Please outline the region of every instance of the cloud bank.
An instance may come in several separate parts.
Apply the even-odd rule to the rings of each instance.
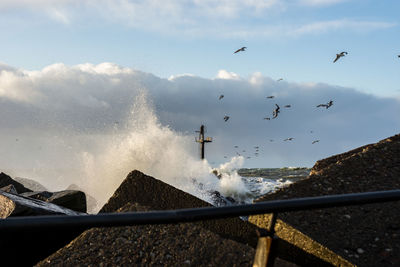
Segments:
[[[176,131],[193,135],[195,130],[202,124],[207,125],[210,134],[214,135],[215,143],[209,146],[218,148],[212,153],[220,156],[226,154],[231,156],[233,144],[249,147],[259,145],[271,146],[275,149],[279,148],[291,154],[288,161],[282,154],[281,166],[296,162],[309,165],[319,156],[337,153],[349,148],[395,134],[399,127],[400,119],[394,114],[399,114],[399,101],[391,98],[381,98],[351,89],[324,84],[301,84],[275,80],[259,73],[243,78],[232,72],[221,69],[214,79],[206,79],[190,75],[177,75],[168,79],[163,79],[150,74],[109,63],[95,64],[85,64],[69,66],[62,64],[50,65],[38,71],[20,70],[4,64],[0,65],[0,109],[1,113],[0,124],[2,131],[22,131],[26,129],[32,129],[37,131],[56,132],[62,129],[91,134],[100,134],[113,129],[118,125],[125,123],[136,96],[143,91],[147,92],[158,118],[163,125],[168,125]],[[313,146],[314,156],[302,161],[304,149],[310,150],[309,143],[315,138],[321,139],[320,150]],[[282,107],[277,119],[263,120],[267,117],[271,117],[276,103]],[[318,104],[325,103],[333,99],[334,105],[328,109],[315,108]],[[277,142],[291,136],[299,140],[290,144]],[[224,115],[230,115],[230,121],[223,122]],[[270,139],[275,139],[276,143],[268,143]],[[224,99],[217,99],[223,93]]]

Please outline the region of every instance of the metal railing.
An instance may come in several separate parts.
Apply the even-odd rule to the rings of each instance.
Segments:
[[[124,226],[132,225],[153,224],[163,224],[200,221],[251,215],[271,213],[275,213],[305,210],[367,204],[400,200],[400,190],[390,190],[388,191],[382,191],[336,195],[331,195],[283,200],[276,200],[251,204],[217,207],[208,207],[160,211],[138,212],[114,213],[102,213],[94,215],[72,215],[13,217],[0,220],[0,232],[31,228],[31,229],[50,228],[61,228],[78,227],[82,228]]]

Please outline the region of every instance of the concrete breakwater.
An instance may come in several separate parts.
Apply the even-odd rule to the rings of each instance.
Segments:
[[[260,227],[266,227],[269,221],[268,215],[250,217],[248,222],[236,218],[174,225],[156,225],[102,228],[95,228],[77,233],[78,238],[71,238],[70,243],[39,262],[38,266],[89,264],[118,265],[162,265],[175,266],[185,264],[194,266],[199,265],[247,266],[252,264],[257,238],[256,230]],[[277,245],[278,260],[275,266],[290,266],[290,262],[304,266],[349,266],[353,265],[364,266],[396,266],[399,261],[399,201],[389,203],[278,214],[277,234],[279,238]],[[309,177],[257,200],[286,199],[297,197],[399,189],[400,165],[400,136],[396,135],[376,143],[319,161],[315,165]],[[138,171],[133,171],[127,177],[106,204],[102,207],[101,212],[117,212],[161,210],[210,206],[210,204]],[[36,239],[27,239],[28,233],[25,233],[25,238],[19,241],[32,242]],[[20,238],[24,233],[20,233],[13,238]],[[41,235],[46,236],[51,232],[42,232]],[[40,250],[41,246],[36,245],[34,249]]]

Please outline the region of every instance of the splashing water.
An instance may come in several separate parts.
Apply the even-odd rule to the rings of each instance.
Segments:
[[[199,160],[197,154],[197,148],[193,143],[193,137],[180,134],[159,123],[147,98],[146,93],[142,92],[137,96],[128,121],[122,130],[118,129],[108,140],[102,140],[105,145],[102,152],[95,154],[85,151],[81,153],[85,178],[83,186],[88,192],[97,198],[100,207],[105,203],[130,171],[136,169],[146,174],[154,177],[211,203],[208,191],[219,191],[224,195],[236,197],[248,191],[236,172],[229,173],[225,171],[220,181],[212,172],[212,168],[206,160]],[[230,166],[240,166],[244,159],[234,158],[231,163],[226,164],[220,169],[228,170]],[[202,183],[202,190],[195,184]]]
[[[33,168],[27,168],[18,175],[35,179],[51,190],[65,190],[69,184],[75,183],[89,195],[97,199],[97,207],[88,212],[97,212],[111,196],[126,177],[129,172],[136,169],[148,175],[152,176],[211,203],[213,199],[210,193],[217,191],[226,197],[230,197],[243,202],[250,202],[254,195],[247,185],[235,170],[241,167],[244,161],[244,157],[235,157],[225,164],[220,165],[217,169],[220,174],[220,180],[212,173],[213,169],[207,161],[198,159],[198,147],[193,143],[193,137],[179,133],[160,123],[149,100],[145,91],[140,91],[136,97],[132,108],[125,122],[121,122],[111,130],[104,130],[97,134],[89,133],[84,134],[71,131],[62,131],[56,136],[39,137],[50,145],[44,146],[46,151],[33,157]],[[35,136],[43,136],[40,130]]]

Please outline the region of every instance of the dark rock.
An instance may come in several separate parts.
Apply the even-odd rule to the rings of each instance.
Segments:
[[[75,190],[62,190],[64,191],[52,192],[45,191],[39,192],[29,192],[23,193],[20,195],[27,197],[40,200],[55,204],[59,206],[67,208],[76,211],[86,213],[86,197],[84,192]]]
[[[98,207],[98,203],[96,199],[90,195],[88,195],[85,191],[86,198],[87,212],[90,213],[94,212],[97,208]],[[75,184],[72,184],[68,186],[66,190],[78,190],[84,192],[80,187]]]
[[[52,192],[44,191],[38,192],[34,191],[36,192],[28,192],[22,193],[19,195],[31,198],[36,199],[43,201],[47,201],[53,194]]]
[[[63,190],[65,191],[54,192],[53,194],[47,201],[54,204],[71,209],[72,210],[80,212],[85,212],[87,211],[86,200],[86,196],[84,192],[75,190]]]
[[[209,192],[211,197],[212,203],[216,206],[225,206],[234,204],[236,202],[233,198],[229,197],[225,197],[221,195],[218,191],[212,191],[214,192]]]
[[[0,188],[0,190],[1,190],[8,193],[14,194],[18,194],[17,190],[16,190],[14,185],[10,184],[10,185]]]
[[[0,209],[2,214],[1,218],[4,218],[14,216],[26,216],[49,215],[55,215],[59,214],[68,215],[78,215],[83,213],[78,212],[58,206],[54,204],[43,201],[22,196],[8,193],[0,190]]]
[[[2,172],[0,174],[0,188],[6,186],[10,185],[11,184],[14,186],[18,193],[28,192],[33,191],[25,187],[20,183],[14,180],[9,176],[6,174]]]

